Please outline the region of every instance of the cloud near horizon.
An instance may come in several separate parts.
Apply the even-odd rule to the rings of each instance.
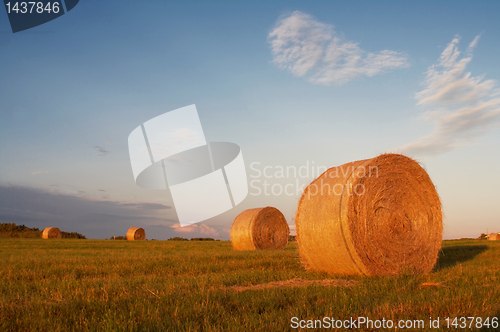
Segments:
[[[309,82],[316,84],[329,85],[333,83],[342,84],[359,77],[369,77],[388,71],[386,70],[405,68],[409,66],[407,58],[404,54],[395,51],[385,50],[375,53],[363,51],[357,43],[346,40],[337,35],[332,25],[320,22],[311,16],[299,11],[295,11],[289,16],[279,20],[273,30],[269,33],[268,38],[273,56],[273,61],[279,68],[289,70],[294,76],[306,77]]]
[[[175,234],[170,227],[165,227],[159,230],[157,228],[154,234],[148,234],[148,230],[151,225],[161,225],[170,226],[178,221],[167,218],[171,207],[163,204],[142,202],[135,203],[103,200],[93,200],[68,194],[56,193],[29,187],[11,186],[0,185],[0,222],[9,223],[24,224],[29,227],[36,227],[40,229],[50,226],[59,228],[64,231],[77,232],[91,238],[109,238],[114,235],[125,235],[128,228],[133,226],[146,228],[147,238],[169,238]]]
[[[213,228],[207,225],[203,224],[194,224],[187,226],[182,227],[178,224],[171,226],[174,230],[174,232],[179,233],[185,234],[196,233],[200,234],[204,236],[212,236],[216,238],[219,238],[220,236],[219,232]]]
[[[467,145],[498,125],[500,117],[500,91],[497,87],[497,81],[490,79],[484,81],[484,75],[475,77],[465,70],[472,59],[472,53],[478,42],[480,36],[476,36],[468,46],[466,55],[462,57],[458,47],[461,38],[457,35],[447,46],[440,56],[438,63],[429,67],[426,73],[426,78],[423,84],[424,89],[416,94],[418,104],[430,109],[424,116],[427,121],[436,125],[433,132],[417,141],[401,147],[397,150],[413,156],[431,155],[438,155],[458,147]]]
[[[142,202],[125,202],[105,200],[93,200],[73,194],[69,194],[59,191],[48,191],[43,189],[0,184],[0,223],[14,223],[42,229],[49,226],[59,228],[63,231],[76,232],[80,233],[91,239],[107,239],[113,236],[125,235],[129,227],[141,227],[145,229],[147,239],[165,240],[172,237],[180,236],[191,238],[196,237],[229,238],[229,231],[225,225],[216,225],[196,224],[180,228],[173,207],[165,204]]]

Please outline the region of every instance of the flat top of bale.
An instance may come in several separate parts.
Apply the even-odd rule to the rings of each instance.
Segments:
[[[127,240],[144,240],[146,236],[145,231],[143,228],[134,227],[130,227],[126,234]]]
[[[281,249],[287,246],[289,232],[289,227],[282,213],[277,209],[273,207],[266,207],[256,214],[252,227],[252,231],[256,246],[259,249]]]
[[[441,244],[442,230],[442,223],[441,202],[433,184],[426,171],[416,162],[410,158],[401,155],[385,154],[364,162],[365,170],[375,166],[379,172],[378,176],[358,176],[355,172],[353,187],[361,185],[366,189],[362,195],[353,195],[348,214],[349,225],[356,245],[356,250],[364,264],[371,270],[381,274],[386,270],[399,270],[404,266],[413,266],[416,272],[430,271],[434,265]]]
[[[61,233],[59,229],[55,227],[47,227],[43,230],[42,234],[42,238],[44,239],[48,239],[61,238]]]
[[[277,209],[273,207],[266,207],[264,208],[257,208],[245,210],[236,217],[232,225],[230,233],[233,249],[238,250],[284,249],[287,246],[289,230],[286,220],[281,212]]]
[[[331,273],[351,275],[361,274],[370,275],[398,274],[404,271],[419,273],[429,272],[436,262],[442,239],[442,223],[441,202],[434,186],[426,171],[414,160],[403,155],[385,154],[374,158],[353,162],[328,169],[308,186],[301,197],[296,216],[296,224],[300,254],[306,268]]]

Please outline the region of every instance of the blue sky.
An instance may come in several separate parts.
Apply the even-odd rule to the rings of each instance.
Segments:
[[[299,167],[309,162],[330,167],[392,151],[402,151],[414,156],[425,165],[442,198],[445,217],[445,238],[476,237],[485,230],[500,232],[499,177],[498,84],[500,77],[500,24],[497,19],[500,3],[494,1],[478,3],[452,1],[386,2],[254,2],[81,1],[71,12],[41,26],[12,35],[6,13],[0,13],[0,181],[0,217],[3,222],[26,220],[27,226],[44,227],[51,220],[62,229],[80,231],[94,239],[124,234],[129,225],[128,217],[145,227],[149,238],[167,238],[173,236],[206,236],[226,238],[234,217],[246,208],[271,205],[281,209],[291,225],[299,195],[249,195],[243,203],[225,213],[186,230],[171,227],[176,223],[175,208],[167,192],[142,189],[134,184],[128,154],[127,137],[136,126],[162,113],[195,103],[208,141],[231,141],[241,146],[250,179],[254,173],[249,165]],[[59,208],[74,199],[74,210]],[[38,202],[46,200],[51,209],[42,208]],[[278,184],[296,179],[271,179]]]

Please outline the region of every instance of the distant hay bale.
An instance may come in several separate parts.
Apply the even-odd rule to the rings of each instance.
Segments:
[[[54,227],[47,227],[43,230],[42,234],[42,238],[45,239],[60,239],[61,237],[61,232],[58,228]]]
[[[289,233],[289,227],[282,213],[277,209],[273,207],[267,207],[263,208],[257,208],[245,210],[241,214],[237,216],[232,225],[230,233],[232,245],[234,250],[250,250],[273,249],[284,249],[287,245]]]
[[[488,236],[488,240],[493,241],[500,241],[500,234],[496,233],[492,233]]]
[[[415,161],[405,156],[396,154],[385,154],[371,159],[358,161],[328,169],[305,189],[299,202],[296,218],[296,228],[300,253],[303,263],[307,269],[337,274],[374,276],[379,275],[392,275],[406,272],[419,273],[429,272],[436,263],[442,240],[442,216],[440,199],[432,182],[425,170]]]
[[[127,235],[126,233],[127,240],[132,241],[145,240],[146,237],[145,230],[142,228],[131,227],[127,232]]]

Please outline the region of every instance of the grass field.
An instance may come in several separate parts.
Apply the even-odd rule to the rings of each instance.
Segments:
[[[472,316],[492,319],[500,315],[500,242],[473,240],[445,241],[436,270],[429,275],[370,278],[362,277],[341,277],[304,271],[299,261],[297,245],[294,241],[283,251],[234,252],[229,241],[207,242],[80,240],[0,239],[0,331],[286,331],[292,329],[292,317],[302,320],[322,320],[324,316],[345,320],[366,317],[377,320],[424,320],[425,328],[419,330],[429,330],[429,317],[440,318],[441,328],[432,331],[446,330],[446,317]],[[296,280],[293,287],[279,282],[298,278],[306,280],[332,280],[330,286]],[[478,330],[473,326],[461,330]],[[279,281],[265,287],[261,284]],[[262,285],[252,288],[244,287]]]

